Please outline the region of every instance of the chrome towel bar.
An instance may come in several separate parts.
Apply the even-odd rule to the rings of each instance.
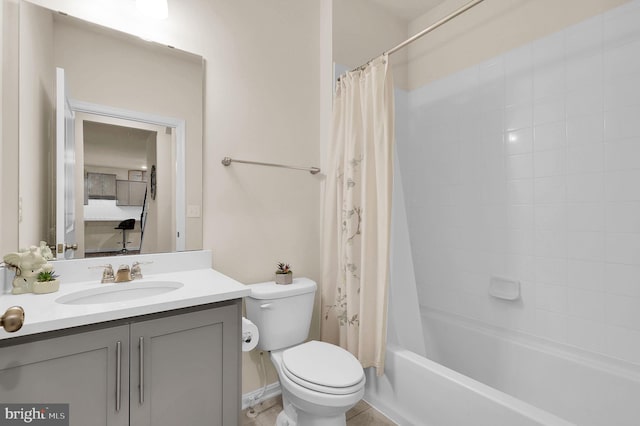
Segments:
[[[299,167],[279,164],[262,162],[250,161],[233,159],[229,157],[224,157],[222,160],[222,164],[225,166],[229,166],[233,162],[240,163],[257,165],[275,167],[290,169],[307,171],[314,175],[320,172],[322,170],[317,167]]]

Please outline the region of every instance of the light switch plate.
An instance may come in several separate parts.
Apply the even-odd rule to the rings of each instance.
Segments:
[[[188,205],[187,208],[187,217],[190,218],[197,218],[201,217],[201,210],[200,205]]]

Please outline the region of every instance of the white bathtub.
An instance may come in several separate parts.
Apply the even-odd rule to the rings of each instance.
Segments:
[[[377,378],[374,371],[368,371],[365,399],[401,425],[456,426],[526,426],[531,425],[640,426],[640,366],[621,362],[582,351],[494,328],[480,326],[470,321],[438,312],[423,310],[423,326],[428,354],[434,361],[392,345],[388,346],[384,377]]]

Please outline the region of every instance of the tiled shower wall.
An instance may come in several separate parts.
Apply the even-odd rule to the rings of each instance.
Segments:
[[[424,307],[455,313],[481,322],[534,335],[640,364],[640,24],[640,1],[633,2],[418,89],[409,92],[409,140],[399,140],[398,146],[420,303]],[[522,299],[514,303],[493,299],[487,294],[491,275],[513,278],[522,282]]]

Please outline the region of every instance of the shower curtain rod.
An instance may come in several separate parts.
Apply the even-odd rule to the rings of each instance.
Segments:
[[[485,0],[473,0],[431,25],[425,29],[406,40],[394,47],[383,53],[389,55],[401,49],[427,34],[470,9]],[[352,71],[361,70],[371,63],[376,58],[374,58],[362,65],[353,69]]]

